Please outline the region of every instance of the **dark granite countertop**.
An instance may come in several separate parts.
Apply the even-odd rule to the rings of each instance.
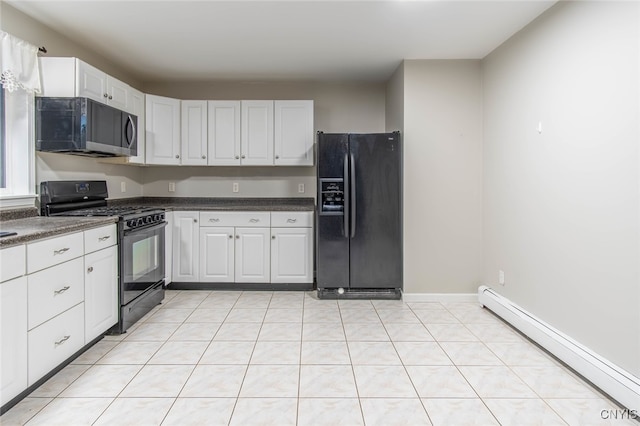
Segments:
[[[2,221],[0,223],[0,231],[7,232],[5,231],[17,232],[17,235],[4,237],[0,237],[0,248],[31,242],[38,239],[50,237],[62,234],[76,232],[101,226],[116,222],[118,218],[114,216],[106,217],[43,217],[38,216],[26,218]]]
[[[314,198],[216,198],[194,197],[139,197],[125,199],[109,200],[109,204],[114,205],[134,205],[155,206],[164,208],[168,210],[182,211],[191,210],[210,210],[214,211],[218,210],[241,211],[315,211]]]

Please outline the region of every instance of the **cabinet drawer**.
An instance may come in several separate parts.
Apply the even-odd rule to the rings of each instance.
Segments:
[[[32,243],[27,245],[27,272],[32,273],[83,255],[84,249],[83,232],[73,233]]]
[[[79,303],[84,300],[84,263],[82,258],[78,258],[28,276],[28,329],[30,330]]]
[[[313,212],[271,212],[271,227],[313,227]]]
[[[89,253],[117,244],[117,236],[116,225],[112,224],[98,228],[88,230],[84,232],[84,243],[85,253]]]
[[[25,245],[21,245],[2,249],[0,252],[0,282],[3,282],[24,275],[26,268],[26,256]]]
[[[211,226],[222,226],[245,227],[270,227],[270,212],[200,212],[200,227]]]
[[[84,346],[84,303],[81,303],[28,332],[28,362],[29,386],[33,384],[39,379]]]

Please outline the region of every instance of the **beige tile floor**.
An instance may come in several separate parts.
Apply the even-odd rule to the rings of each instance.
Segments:
[[[2,426],[15,425],[310,425],[592,425],[638,425],[637,421],[601,419],[601,411],[620,408],[477,303],[437,303],[363,300],[353,301],[317,300],[314,292],[168,291],[164,302],[122,336],[107,336],[0,418]]]

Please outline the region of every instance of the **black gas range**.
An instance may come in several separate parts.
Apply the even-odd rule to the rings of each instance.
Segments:
[[[122,333],[164,299],[165,260],[164,255],[166,222],[164,209],[149,206],[111,205],[107,202],[108,194],[106,181],[48,181],[40,183],[40,211],[42,216],[117,216],[119,265],[119,292],[120,304],[119,323],[110,332],[115,333]]]

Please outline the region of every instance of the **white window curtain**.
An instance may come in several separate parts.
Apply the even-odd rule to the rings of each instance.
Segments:
[[[1,43],[0,60],[0,81],[1,87],[4,91],[4,133],[1,138],[2,146],[2,162],[1,166],[4,177],[4,181],[0,188],[0,208],[29,205],[33,205],[35,183],[34,124],[34,96],[41,92],[38,56],[38,48],[1,30],[0,32]]]
[[[13,92],[18,89],[22,89],[29,93],[40,93],[41,89],[38,61],[38,47],[34,46],[3,31],[0,31],[0,36],[2,40],[1,69],[0,82],[6,91]]]

